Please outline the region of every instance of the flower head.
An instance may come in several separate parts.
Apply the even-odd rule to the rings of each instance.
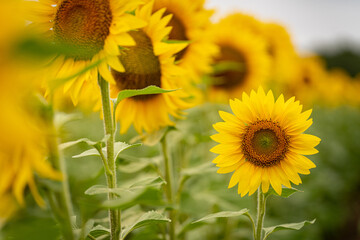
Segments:
[[[124,65],[125,72],[120,72],[115,69],[111,70],[116,84],[110,84],[111,97],[116,98],[120,90],[129,89],[141,89],[153,85],[166,89],[177,89],[181,88],[186,71],[182,68],[175,64],[175,54],[184,49],[188,45],[185,43],[168,43],[163,41],[171,31],[171,27],[166,26],[172,17],[171,15],[163,16],[165,12],[165,8],[152,13],[153,2],[149,2],[136,10],[135,16],[148,23],[145,27],[141,28],[137,31],[133,31],[129,33],[136,43],[136,45],[123,50],[123,54],[119,56]],[[120,132],[125,133],[132,123],[135,129],[140,133],[143,131],[150,132],[158,130],[162,127],[173,125],[169,115],[180,118],[181,110],[191,106],[182,99],[188,96],[184,91],[179,90],[169,93],[137,96],[125,99],[119,103],[116,112],[117,118],[120,122],[121,128]]]
[[[135,42],[127,32],[136,28],[143,27],[146,23],[138,19],[128,12],[133,11],[141,1],[109,0],[41,0],[39,1],[28,1],[29,16],[29,20],[33,22],[33,26],[41,32],[56,46],[63,50],[58,55],[51,59],[45,75],[45,82],[56,79],[72,78],[60,90],[62,93],[70,96],[74,104],[77,105],[79,97],[87,86],[97,85],[97,78],[99,73],[107,82],[115,83],[108,66],[110,66],[118,71],[123,72],[124,68],[117,56],[121,53],[119,47],[134,46]],[[89,71],[81,72],[86,68],[91,68]]]
[[[310,174],[309,169],[314,168],[315,164],[303,155],[311,155],[318,152],[314,147],[318,145],[320,140],[317,136],[302,133],[312,125],[312,119],[308,119],[311,113],[311,109],[302,113],[302,105],[293,97],[285,102],[282,94],[275,102],[272,90],[265,94],[261,86],[257,92],[252,91],[250,96],[243,92],[242,102],[238,99],[230,100],[230,105],[234,115],[226,112],[220,111],[220,116],[225,122],[214,123],[214,127],[219,133],[212,136],[212,139],[220,144],[211,149],[211,151],[220,155],[213,160],[219,168],[218,173],[227,173],[234,172],[229,183],[229,189],[238,183],[238,192],[241,196],[253,194],[261,184],[262,192],[267,192],[270,184],[279,195],[281,195],[283,185],[290,188],[291,186],[290,181],[297,185],[302,182],[298,174]]]

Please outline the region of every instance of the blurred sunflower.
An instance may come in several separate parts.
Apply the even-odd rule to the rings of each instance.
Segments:
[[[284,26],[274,23],[269,23],[263,22],[254,17],[253,16],[241,13],[235,13],[226,18],[227,24],[232,25],[236,31],[249,31],[258,37],[263,38],[266,43],[266,48],[271,60],[271,71],[269,76],[272,81],[276,82],[275,86],[292,80],[296,76],[298,63],[298,58],[290,36]]]
[[[322,94],[323,90],[328,88],[329,81],[327,81],[328,75],[325,69],[325,65],[323,61],[320,57],[316,56],[309,56],[307,57],[303,57],[299,59],[299,69],[298,67],[296,78],[293,79],[293,81],[288,82],[288,87],[289,91],[288,96],[295,96],[299,99],[306,105],[310,105],[315,102],[319,102],[323,98]]]
[[[303,155],[311,155],[318,152],[314,147],[318,145],[320,141],[318,137],[302,133],[312,125],[312,119],[308,119],[311,113],[311,109],[302,113],[302,105],[293,97],[285,102],[282,94],[275,102],[273,94],[270,90],[266,95],[261,87],[256,91],[252,91],[250,96],[243,92],[242,101],[235,99],[230,101],[230,105],[234,115],[221,111],[219,113],[221,117],[225,122],[214,123],[214,127],[219,133],[212,136],[212,139],[220,144],[212,148],[211,151],[220,155],[213,160],[219,168],[218,173],[227,173],[234,172],[229,183],[229,189],[238,183],[238,193],[242,196],[247,194],[251,195],[259,188],[260,184],[264,193],[268,191],[270,184],[280,196],[282,192],[282,185],[291,188],[290,181],[297,185],[302,182],[298,174],[310,174],[309,169],[314,168],[315,164]]]
[[[132,46],[136,44],[127,31],[145,26],[145,22],[135,17],[128,12],[133,11],[141,1],[135,0],[131,1],[121,0],[95,0],[91,1],[83,0],[41,0],[39,1],[27,1],[29,14],[29,20],[33,22],[32,26],[47,35],[49,40],[53,41],[63,52],[51,60],[48,70],[45,75],[46,80],[70,78],[73,77],[71,81],[66,82],[62,91],[69,94],[74,104],[78,104],[78,97],[82,89],[87,81],[97,82],[98,73],[107,81],[111,83],[115,83],[108,66],[110,66],[120,72],[124,72],[124,68],[117,56],[120,54],[119,46]],[[91,66],[97,66],[79,75],[79,73],[86,68],[91,68]]]
[[[10,1],[0,1],[0,108],[2,112],[0,120],[0,228],[14,213],[18,207],[24,205],[25,190],[28,187],[38,205],[43,205],[44,203],[37,189],[35,181],[35,175],[46,178],[60,180],[62,175],[53,169],[50,163],[46,161],[47,154],[46,139],[47,135],[46,128],[39,123],[39,119],[35,118],[33,109],[29,109],[31,104],[27,97],[33,93],[38,83],[36,82],[37,70],[33,68],[34,64],[25,63],[14,53],[15,45],[23,35],[25,24],[25,20],[23,17],[23,1],[14,0]]]
[[[299,64],[297,55],[290,36],[284,27],[278,24],[272,23],[266,23],[262,25],[262,32],[267,42],[267,49],[269,54],[271,58],[271,80],[277,83],[283,84],[293,80],[296,76],[297,72],[297,68]]]
[[[24,69],[18,69],[8,64],[0,66],[0,79],[5,80],[0,82],[0,106],[3,115],[0,119],[0,217],[0,222],[3,222],[10,217],[18,206],[24,205],[24,191],[28,186],[31,193],[37,203],[42,206],[44,202],[37,189],[35,181],[35,175],[44,178],[57,180],[61,180],[61,174],[53,169],[51,165],[46,159],[48,153],[47,148],[47,135],[46,128],[41,124],[38,118],[34,117],[34,112],[28,108],[29,101],[24,103],[25,96],[29,93],[29,86],[28,82],[31,82],[31,78],[22,78],[26,74],[17,74]],[[18,87],[21,85],[24,89]]]
[[[171,19],[171,15],[163,16],[165,9],[162,9],[152,14],[152,1],[136,10],[135,16],[148,23],[145,27],[129,33],[136,43],[136,46],[128,47],[119,58],[124,63],[125,72],[118,72],[117,69],[111,69],[116,83],[110,85],[111,96],[115,99],[119,91],[126,89],[141,89],[151,85],[155,85],[164,89],[176,89],[181,88],[182,81],[186,73],[184,69],[174,64],[175,58],[175,54],[184,49],[188,45],[185,43],[167,43],[161,40],[166,38],[171,30],[171,27],[165,27]],[[117,108],[116,112],[117,118],[120,122],[121,128],[120,132],[125,133],[132,123],[137,132],[141,133],[142,131],[151,132],[158,130],[162,127],[174,124],[168,116],[180,117],[180,110],[190,106],[182,99],[188,95],[183,91],[179,90],[170,93],[131,97],[121,101]]]
[[[211,36],[220,49],[220,53],[214,58],[213,72],[210,76],[210,83],[209,96],[210,100],[223,102],[228,100],[230,98],[240,96],[243,91],[248,91],[253,88],[256,88],[267,81],[269,76],[270,59],[266,48],[266,44],[262,39],[248,31],[234,31],[234,27],[228,19],[227,17],[211,28]]]
[[[169,40],[175,40],[185,41],[189,43],[187,47],[175,55],[176,59],[179,63],[180,66],[186,68],[190,78],[194,82],[199,83],[202,75],[211,71],[210,63],[212,62],[212,58],[217,52],[217,47],[203,32],[211,25],[210,18],[213,14],[213,10],[204,9],[204,0],[185,0],[181,1],[169,0],[154,0],[153,12],[166,8],[164,16],[173,15],[168,25],[173,28],[168,36]]]

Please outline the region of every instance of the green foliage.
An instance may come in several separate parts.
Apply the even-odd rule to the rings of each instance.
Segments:
[[[249,211],[248,209],[243,209],[239,211],[224,211],[208,215],[198,220],[193,222],[194,223],[200,222],[202,221],[206,221],[210,219],[221,218],[237,217],[242,215],[246,215]]]
[[[291,223],[278,225],[270,227],[264,228],[262,229],[265,231],[265,235],[264,240],[268,238],[268,236],[274,232],[282,230],[299,230],[306,225],[312,224],[317,220],[315,219],[311,221],[305,221],[297,223]]]
[[[116,100],[114,105],[114,109],[116,109],[117,106],[120,102],[121,101],[127,98],[136,96],[154,94],[168,93],[171,92],[176,91],[176,89],[174,90],[168,90],[162,89],[156,86],[152,85],[142,89],[133,89],[123,90],[119,92]]]
[[[302,191],[301,191],[295,188],[283,188],[282,190],[281,197],[286,198],[290,197],[292,195],[295,193],[300,192],[304,192]],[[268,198],[269,196],[274,195],[279,196],[275,191],[273,188],[270,188],[268,192],[265,194],[265,198]]]
[[[132,231],[139,228],[149,225],[153,225],[156,224],[169,222],[171,221],[170,219],[155,211],[150,211],[144,214],[137,220],[131,225],[127,227],[123,230],[121,235],[121,239],[125,239],[128,234]]]

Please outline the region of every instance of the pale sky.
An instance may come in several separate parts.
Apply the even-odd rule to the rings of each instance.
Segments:
[[[214,18],[216,20],[227,14],[239,11],[253,15],[264,21],[274,21],[286,26],[292,37],[294,44],[300,52],[310,52],[319,48],[324,45],[334,45],[337,43],[347,41],[360,47],[360,0],[207,0],[206,6],[209,8],[214,8],[218,10]]]

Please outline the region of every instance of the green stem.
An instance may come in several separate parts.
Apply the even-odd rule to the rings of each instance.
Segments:
[[[255,236],[255,240],[262,240],[263,223],[265,215],[265,202],[266,204],[265,196],[260,187],[258,188],[257,199],[257,218]]]
[[[165,185],[166,189],[166,195],[168,203],[172,206],[170,207],[173,208],[175,203],[174,201],[173,180],[173,165],[168,156],[167,150],[166,137],[165,135],[161,141],[164,160],[165,172],[165,181],[168,183]],[[176,217],[176,213],[174,209],[169,210],[169,219],[170,217],[171,221],[169,224],[169,239],[171,240],[175,240],[175,235]]]
[[[108,163],[103,166],[108,170],[105,171],[107,180],[107,184],[109,188],[117,188],[116,165],[114,155],[115,130],[114,123],[112,117],[111,105],[109,87],[109,83],[106,81],[99,75],[98,82],[100,87],[101,93],[104,122],[105,135],[108,135],[109,137],[106,144],[107,154],[106,159]],[[111,235],[111,240],[118,240],[120,236],[121,232],[120,210],[114,209],[109,209],[109,215]],[[116,194],[112,193],[108,193],[108,199],[112,200],[117,198]]]
[[[49,118],[50,130],[50,135],[48,140],[49,154],[49,159],[53,164],[55,169],[59,170],[62,174],[63,178],[61,184],[61,192],[56,194],[55,194],[57,202],[57,208],[52,197],[49,200],[54,212],[60,211],[61,215],[54,214],[58,217],[58,221],[60,221],[65,240],[66,239],[72,240],[75,239],[72,229],[71,218],[74,214],[72,205],[70,192],[67,171],[66,164],[65,160],[61,154],[58,147],[59,145],[59,141],[55,127],[53,121],[53,117]]]

